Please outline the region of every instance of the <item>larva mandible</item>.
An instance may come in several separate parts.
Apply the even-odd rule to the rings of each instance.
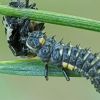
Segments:
[[[79,45],[73,46],[69,43],[66,45],[62,43],[62,40],[58,42],[53,38],[56,36],[54,36],[47,38],[45,34],[41,31],[44,29],[44,23],[32,21],[33,20],[28,20],[28,19],[24,17],[22,18],[11,17],[7,16],[3,16],[3,24],[5,28],[5,32],[7,36],[7,41],[9,46],[11,50],[15,56],[28,57],[35,57],[36,55],[42,59],[42,60],[45,64],[45,70],[44,75],[48,80],[48,62],[49,62],[58,67],[62,69],[62,71],[65,76],[66,80],[70,80],[69,76],[67,75],[66,68],[70,70],[77,72],[75,73],[80,73],[81,75],[86,77],[86,78],[91,80],[91,83],[95,85],[96,91],[98,91],[100,94],[100,60],[98,56],[98,53],[92,54],[89,49],[85,48],[86,49],[81,49]],[[21,0],[18,0],[15,2],[10,1],[9,6],[18,7],[27,7],[25,8],[36,9],[34,8],[36,4],[34,3],[28,6],[29,0],[26,0],[26,3],[22,2],[19,1]]]

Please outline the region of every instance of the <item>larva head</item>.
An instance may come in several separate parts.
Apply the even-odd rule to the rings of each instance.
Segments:
[[[31,49],[31,50],[35,50],[33,49],[37,50],[42,47],[42,46],[45,42],[45,38],[46,38],[45,34],[40,31],[34,31],[30,33],[28,34],[30,34],[26,42],[27,47]]]

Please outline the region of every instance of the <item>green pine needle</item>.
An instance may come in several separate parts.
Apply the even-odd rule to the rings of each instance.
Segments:
[[[85,29],[89,30],[96,31],[100,32],[100,21],[98,21],[94,20],[81,17],[69,15],[60,13],[53,12],[47,11],[38,10],[30,9],[20,8],[16,8],[10,7],[6,5],[0,5],[0,14],[6,15],[9,16],[23,17],[24,16],[28,17],[30,19],[43,22],[48,23],[50,23],[60,25],[69,26],[78,28]]]
[[[0,62],[0,73],[9,74],[19,75],[32,76],[44,76],[44,64],[41,60],[37,59],[32,59],[34,60],[25,60],[11,61],[4,61]],[[58,77],[63,76],[63,74],[61,70],[62,69],[54,66],[53,67],[50,63],[49,68],[49,76],[60,76]],[[80,75],[79,74],[75,74],[75,73],[76,72],[67,70],[68,73],[70,77],[80,77]]]

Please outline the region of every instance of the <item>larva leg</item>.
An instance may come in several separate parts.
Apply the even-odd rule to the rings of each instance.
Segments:
[[[36,3],[32,3],[34,4],[29,5],[29,8],[38,10],[38,8],[34,8],[36,5]]]
[[[62,71],[67,81],[70,81],[70,79],[65,69],[63,68],[62,67]]]
[[[25,5],[27,9],[29,6],[29,0],[25,0],[26,5]]]
[[[48,80],[48,64],[45,64],[45,68],[44,73],[45,79]]]

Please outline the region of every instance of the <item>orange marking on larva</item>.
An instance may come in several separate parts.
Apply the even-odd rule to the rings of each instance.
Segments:
[[[45,39],[43,38],[39,38],[39,42],[43,45],[45,43]]]

